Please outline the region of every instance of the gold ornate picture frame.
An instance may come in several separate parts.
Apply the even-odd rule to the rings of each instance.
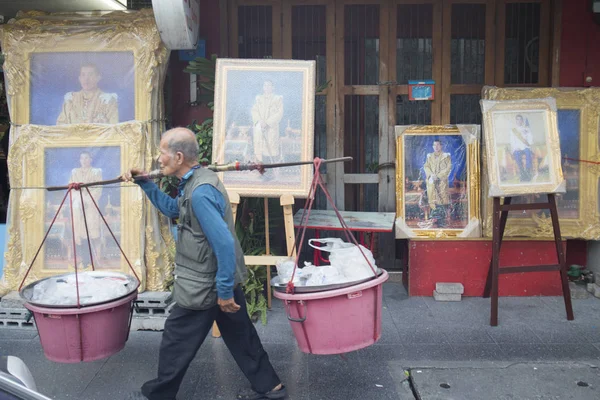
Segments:
[[[158,84],[159,75],[158,66],[166,62],[167,52],[161,42],[152,12],[146,11],[129,14],[117,13],[104,14],[91,19],[83,30],[77,24],[77,18],[69,19],[70,15],[47,17],[36,14],[28,18],[27,14],[2,27],[0,34],[3,52],[6,56],[3,68],[6,75],[8,97],[12,123],[18,125],[32,124],[51,125],[71,122],[61,114],[63,104],[69,96],[82,88],[80,73],[85,66],[93,66],[101,77],[98,86],[102,93],[98,100],[104,108],[101,118],[84,122],[95,123],[115,123],[129,120],[148,121],[152,119],[152,107],[156,105],[152,95],[153,88]],[[115,107],[120,116],[114,120]]]
[[[116,270],[131,274],[129,266],[86,192],[72,191],[72,202],[67,196],[61,212],[56,214],[67,190],[52,192],[43,189],[49,186],[63,186],[71,182],[89,181],[114,178],[131,165],[143,165],[142,155],[147,135],[142,123],[125,123],[116,125],[88,125],[48,126],[28,125],[21,127],[18,137],[11,148],[8,159],[11,175],[12,192],[9,218],[20,223],[11,223],[6,255],[5,278],[9,286],[18,287],[24,272],[30,265],[54,216],[58,215],[52,227],[28,278],[28,282],[54,275],[74,271],[73,245],[74,233],[79,242],[76,246],[79,267],[89,267],[90,262],[86,231],[81,210],[82,194],[96,270]],[[140,189],[135,185],[116,185],[90,188],[91,193],[129,260],[140,277],[145,277],[143,245],[143,197]],[[71,220],[71,209],[76,217]]]
[[[488,197],[508,197],[532,194],[561,193],[567,190],[561,167],[561,157],[556,114],[556,102],[552,97],[540,99],[504,101],[481,100],[483,119],[488,187]]]
[[[243,162],[280,163],[313,160],[315,83],[315,61],[275,60],[218,59],[216,63],[216,77],[213,144],[213,163]],[[263,175],[256,171],[230,172],[219,173],[220,177],[227,189],[243,196],[278,197],[286,193],[297,197],[307,197],[312,177],[312,165],[268,169]]]
[[[599,129],[600,125],[600,89],[592,88],[585,89],[565,88],[507,88],[485,87],[481,98],[489,100],[519,100],[551,97],[556,100],[557,114],[557,121],[562,158],[562,168],[566,183],[566,193],[556,195],[562,237],[595,240],[600,239],[600,213],[598,209],[600,184],[598,180],[600,170],[597,165],[575,160],[600,161]],[[539,238],[551,238],[553,235],[551,219],[547,212],[536,210],[527,210],[519,213],[509,213],[505,232],[505,236],[513,236]],[[492,199],[484,195],[483,208],[483,232],[486,237],[492,237]],[[513,198],[513,203],[539,201],[538,194]],[[485,171],[487,163],[482,163]]]
[[[480,127],[476,125],[464,125],[448,126],[396,126],[396,172],[396,238],[412,238],[425,237],[432,238],[481,237],[480,208],[480,184],[479,177]]]

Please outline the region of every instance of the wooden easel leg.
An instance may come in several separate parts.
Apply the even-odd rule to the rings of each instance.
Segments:
[[[498,326],[498,292],[499,270],[499,256],[502,238],[501,233],[501,223],[500,198],[495,197],[493,205],[493,230],[491,270],[491,311],[490,326]]]
[[[570,290],[568,282],[566,264],[566,259],[562,245],[560,229],[555,196],[554,194],[548,194],[548,201],[550,205],[550,210],[553,227],[555,243],[557,252],[558,261],[560,265],[560,274],[564,300],[567,316],[567,320],[574,320],[574,316],[572,306]]]
[[[508,211],[500,212],[499,223],[500,229],[499,233],[500,241],[500,247],[498,253],[500,252],[503,237],[507,221]],[[486,298],[490,297],[491,290],[492,286],[492,266],[493,258],[491,259],[485,286],[484,291],[483,297]],[[505,197],[503,205],[510,205],[512,198],[510,197]],[[497,221],[496,219],[495,219],[493,221],[493,230]],[[493,218],[496,218],[496,214],[493,214]]]

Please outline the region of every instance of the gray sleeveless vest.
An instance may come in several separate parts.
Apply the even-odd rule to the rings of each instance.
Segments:
[[[204,168],[199,168],[194,170],[193,174],[185,184],[184,193],[178,200],[179,212],[178,236],[176,245],[175,268],[174,272],[175,276],[173,294],[178,305],[184,308],[199,310],[209,309],[217,304],[216,274],[217,270],[217,260],[193,211],[191,197],[194,190],[200,185],[208,184],[220,191],[225,200],[225,212],[224,219],[234,239],[234,248],[236,260],[235,285],[245,282],[247,275],[243,252],[235,232],[235,224],[229,199],[226,190],[216,173]]]

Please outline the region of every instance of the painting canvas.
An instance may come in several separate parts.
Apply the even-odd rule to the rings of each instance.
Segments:
[[[484,121],[489,185],[489,196],[494,197],[512,196],[542,193],[565,192],[565,182],[562,173],[556,114],[556,102],[553,98],[518,101],[497,101],[481,100]]]
[[[95,123],[112,124],[135,119],[135,101],[134,90],[135,80],[134,55],[133,51],[108,51],[104,52],[40,52],[32,54],[30,62],[30,123],[42,125],[58,125],[80,123]]]
[[[315,82],[314,77],[315,61],[217,59],[213,151],[213,162],[222,164],[234,162],[272,164],[311,161],[313,156]],[[304,198],[308,193],[312,167],[308,165],[268,169],[262,174],[257,171],[231,172],[220,173],[226,187],[244,196],[278,196],[286,193]]]
[[[96,208],[96,204],[116,237],[120,242],[121,200],[121,188],[116,185],[90,187],[89,193],[85,190],[73,193],[72,201],[66,201],[49,233],[45,248],[45,263],[47,269],[63,269],[65,265],[74,263],[73,244],[74,240],[79,268],[91,266],[93,260],[95,269],[121,269],[121,254]],[[44,151],[44,180],[46,186],[59,186],[74,182],[79,183],[88,183],[118,176],[121,172],[121,146],[99,146],[97,147],[47,147]],[[64,195],[64,191],[46,193],[45,212],[45,226],[47,230],[59,208]],[[85,209],[85,221],[83,214]],[[88,235],[90,240],[88,246]]]
[[[398,126],[395,131],[398,137],[397,150],[398,173],[397,182],[397,210],[398,218],[396,222],[397,238],[426,236],[431,237],[476,236],[480,234],[478,196],[479,181],[476,173],[478,169],[478,148],[479,126],[462,126],[461,128],[450,126]]]

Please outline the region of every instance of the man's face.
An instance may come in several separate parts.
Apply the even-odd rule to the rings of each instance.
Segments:
[[[179,167],[177,161],[177,156],[173,154],[168,147],[168,142],[163,139],[160,143],[159,150],[160,148],[160,155],[158,159],[159,164],[161,172],[166,176],[175,175]]]
[[[79,76],[79,81],[83,90],[90,91],[97,89],[98,81],[99,83],[100,77],[96,71],[94,67],[85,66],[81,68]]]
[[[516,118],[516,122],[519,127],[522,126],[523,126],[523,122],[524,122],[522,117],[521,116],[517,116]]]
[[[89,154],[85,153],[84,153],[80,155],[80,163],[83,168],[89,168],[91,165],[92,160]]]
[[[272,94],[273,90],[273,85],[271,82],[267,81],[263,83],[263,89],[264,93],[268,95]]]
[[[441,143],[439,141],[435,141],[433,144],[433,148],[434,152],[439,153],[442,149]]]

